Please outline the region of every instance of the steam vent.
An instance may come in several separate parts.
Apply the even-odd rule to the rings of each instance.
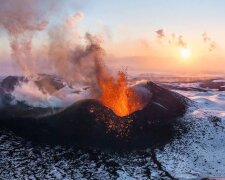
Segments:
[[[34,107],[26,105],[22,101],[15,104],[12,103],[12,93],[19,82],[26,82],[30,80],[22,77],[10,76],[2,80],[0,91],[1,95],[0,122],[0,126],[10,129],[20,136],[39,142],[80,144],[95,145],[101,144],[102,145],[118,144],[122,142],[135,145],[140,143],[142,139],[148,139],[155,140],[156,138],[154,132],[159,131],[158,133],[164,133],[165,127],[174,123],[178,117],[183,115],[186,110],[188,99],[177,93],[170,91],[151,82],[141,83],[130,88],[136,94],[135,98],[139,101],[136,105],[138,109],[127,115],[119,115],[114,112],[112,108],[108,107],[98,99],[86,99],[80,100],[65,108]],[[48,82],[49,86],[57,90],[62,89],[64,85],[50,76],[44,76],[35,82],[40,89],[45,82]],[[53,90],[49,87],[49,91]],[[158,128],[162,126],[162,130]],[[127,101],[129,104],[130,100]]]

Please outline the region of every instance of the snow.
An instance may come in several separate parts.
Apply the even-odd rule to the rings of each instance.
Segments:
[[[225,144],[224,140],[225,136],[224,132],[225,128],[225,92],[221,91],[216,91],[212,90],[207,92],[187,91],[175,90],[175,91],[188,97],[194,101],[197,107],[191,107],[184,117],[182,117],[181,121],[184,121],[189,129],[188,133],[184,135],[181,139],[177,139],[170,144],[170,143],[166,145],[163,151],[158,150],[159,160],[163,163],[167,170],[175,171],[173,174],[176,178],[181,179],[187,179],[209,177],[225,177],[225,160],[224,156],[225,152]],[[218,122],[213,123],[213,119],[214,117],[218,118]]]
[[[224,82],[225,84],[225,80],[223,79],[220,79],[216,80],[211,81],[215,83]]]
[[[177,90],[175,91],[191,99],[197,103],[199,108],[202,112],[206,112],[212,115],[217,116],[223,119],[224,117],[225,119],[225,92],[223,91],[210,91],[206,92],[190,91],[181,91]]]
[[[169,110],[167,108],[160,104],[156,102],[152,102],[155,104],[165,109],[165,110]]]

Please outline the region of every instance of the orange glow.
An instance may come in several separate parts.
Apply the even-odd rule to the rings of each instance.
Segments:
[[[127,78],[125,73],[120,71],[117,76],[118,77],[114,78],[111,76],[103,77],[102,75],[99,79],[99,84],[101,91],[100,101],[107,107],[111,109],[116,115],[121,116],[126,116],[142,108],[139,102],[138,97],[135,91],[128,87],[127,82]]]

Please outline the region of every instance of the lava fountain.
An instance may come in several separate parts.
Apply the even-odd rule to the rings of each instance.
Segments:
[[[99,87],[101,91],[100,99],[101,103],[112,110],[116,115],[121,116],[121,117],[126,116],[138,110],[141,110],[143,107],[141,100],[139,96],[135,90],[128,86],[126,73],[122,71],[119,71],[116,77],[114,77],[110,75],[101,75],[99,79],[98,78]]]

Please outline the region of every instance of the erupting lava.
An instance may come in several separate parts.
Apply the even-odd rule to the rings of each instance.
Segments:
[[[141,103],[137,93],[131,88],[128,86],[127,81],[127,77],[125,73],[121,71],[119,71],[116,78],[115,78],[111,76],[101,76],[98,80],[99,85],[101,92],[100,100],[105,106],[109,108],[117,115],[123,117],[121,116],[126,116],[138,110],[142,109]]]

